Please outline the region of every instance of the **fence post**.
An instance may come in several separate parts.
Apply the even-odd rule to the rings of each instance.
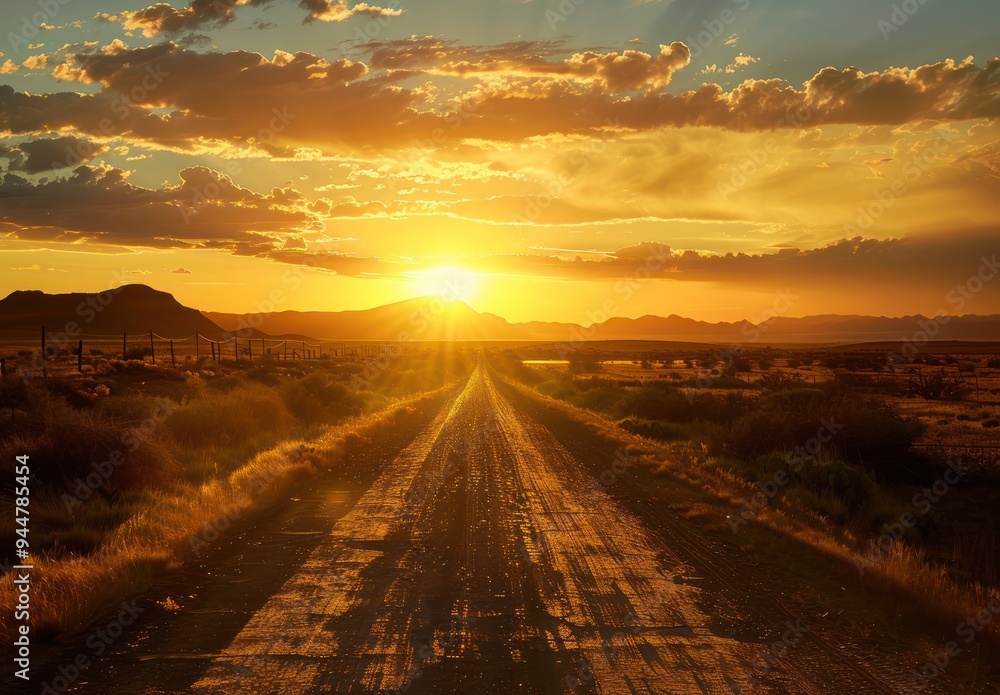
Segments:
[[[235,361],[237,362],[239,361],[238,354],[238,338],[234,335],[233,339],[234,345],[234,349]]]
[[[216,355],[215,344],[214,342],[210,342],[212,357],[213,364],[216,360]]]
[[[196,363],[199,359],[200,355],[199,356],[200,348],[200,337],[198,332],[196,330],[196,336],[195,334],[196,342]]]
[[[84,340],[80,339],[78,345],[78,373],[82,373],[83,348],[83,341]]]
[[[288,358],[288,342],[286,338],[284,341],[284,359],[287,360]]]
[[[261,354],[262,360],[266,357],[267,353],[266,352],[265,339],[261,337]]]
[[[252,340],[248,339],[247,343],[248,351],[248,358],[251,363],[252,363]]]
[[[306,351],[305,342],[301,340],[302,355],[302,359],[306,359]]]
[[[149,333],[150,344],[151,352],[151,356],[152,364],[155,365],[155,350],[153,334],[152,330],[150,330]]]
[[[46,344],[46,333],[45,328],[46,327],[42,326],[41,333],[41,352],[43,372],[43,377],[47,377],[47,367]]]
[[[170,340],[169,343],[171,362],[172,367],[176,367],[174,349],[174,344],[173,340]]]

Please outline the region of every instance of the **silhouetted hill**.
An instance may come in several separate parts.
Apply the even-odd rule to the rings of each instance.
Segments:
[[[797,318],[777,317],[756,325],[748,321],[710,323],[673,315],[665,317],[615,318],[587,327],[572,323],[536,322],[513,324],[496,315],[478,312],[460,301],[445,304],[438,299],[423,297],[365,310],[337,312],[303,312],[289,311],[253,316],[252,324],[244,315],[206,312],[207,316],[229,331],[251,324],[270,335],[303,335],[332,340],[424,341],[465,340],[578,342],[584,340],[625,341],[646,340],[721,343],[818,343],[892,341],[914,338],[925,326],[933,325],[938,331],[935,340],[1000,341],[1000,315],[953,317],[940,324],[922,316],[896,318],[826,315]]]
[[[288,311],[257,315],[247,315],[204,312],[207,317],[227,330],[235,330],[250,327],[272,336],[304,335],[327,340],[354,341],[358,340],[393,341],[507,340],[524,338],[531,339],[527,331],[519,331],[504,319],[491,314],[479,313],[461,301],[446,303],[434,298],[417,298],[365,310],[330,312],[310,312]]]
[[[928,326],[937,330],[934,340],[1000,342],[1000,316],[963,316],[937,322],[918,315],[898,318],[826,315],[798,318],[778,317],[757,325],[747,321],[711,323],[673,315],[615,318],[587,327],[572,323],[534,322],[515,324],[490,313],[480,313],[461,301],[446,303],[436,298],[422,297],[365,310],[334,312],[308,312],[288,311],[265,314],[203,313],[180,304],[169,294],[137,283],[101,294],[75,293],[50,295],[40,291],[16,291],[0,301],[0,336],[16,337],[37,332],[43,324],[50,332],[64,331],[70,322],[76,323],[83,335],[118,335],[124,331],[135,334],[153,330],[163,336],[179,338],[198,332],[209,337],[220,337],[225,331],[252,328],[252,336],[269,335],[344,341],[501,341],[578,342],[586,340],[617,341],[674,341],[722,344],[783,343],[854,343],[913,339]]]
[[[225,331],[198,311],[183,306],[170,294],[139,284],[124,286],[102,293],[47,294],[39,290],[15,291],[0,301],[0,334],[12,336],[39,331],[43,324],[49,332],[70,332],[70,324],[75,324],[81,335],[117,335],[123,332],[142,333],[152,330],[165,337],[185,337],[198,331],[205,336],[218,337]]]

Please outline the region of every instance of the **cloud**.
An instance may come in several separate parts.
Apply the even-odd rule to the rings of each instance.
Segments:
[[[561,60],[546,60],[550,56],[565,52],[560,41],[518,41],[487,48],[464,46],[435,37],[428,36],[383,43],[368,43],[361,47],[372,50],[372,66],[378,68],[432,70],[436,73],[469,76],[498,74],[517,76],[560,78],[599,82],[612,91],[632,90],[669,85],[675,72],[689,64],[692,53],[685,44],[677,42],[668,46],[660,45],[660,54],[654,55],[631,49],[619,53],[577,52]]]
[[[34,183],[8,172],[0,185],[0,220],[14,226],[14,238],[25,239],[67,241],[91,240],[109,244],[166,248],[219,248],[246,254],[261,253],[280,245],[277,237],[317,227],[315,215],[308,210],[300,193],[290,189],[276,188],[265,195],[235,185],[227,176],[203,167],[191,167],[180,171],[181,184],[149,189],[127,183],[127,172],[111,167],[94,167],[83,165],[70,175]]]
[[[99,13],[96,17],[110,22],[119,23],[128,31],[141,31],[145,37],[152,38],[165,34],[193,31],[209,26],[222,26],[232,23],[236,18],[236,8],[245,6],[258,7],[272,4],[277,0],[193,0],[189,6],[178,9],[169,4],[161,2],[136,11],[124,11],[117,14]],[[354,16],[379,17],[392,17],[401,14],[402,10],[369,5],[363,2],[350,7],[342,0],[300,0],[299,7],[308,11],[306,21],[318,21],[339,22]]]
[[[171,271],[170,270],[171,274],[184,274],[189,275],[193,272],[185,268],[181,267]]]
[[[349,7],[344,0],[301,0],[300,5],[310,11],[306,21],[316,20],[330,22],[337,22],[344,21],[354,16],[362,16],[373,18],[395,17],[403,14],[403,9],[375,6],[363,2]]]
[[[48,56],[45,54],[38,54],[40,55],[30,56],[22,62],[22,66],[29,70],[33,70],[45,68],[48,63]]]
[[[107,149],[103,144],[95,143],[89,140],[72,136],[56,137],[23,142],[13,147],[0,146],[0,157],[6,157],[9,161],[8,170],[33,174],[72,167],[85,163],[104,153]]]
[[[727,73],[732,74],[741,69],[760,61],[760,57],[753,57],[740,52],[729,65],[726,66],[725,71]]]
[[[196,151],[255,148],[273,156],[293,157],[297,149],[312,149],[323,155],[399,149],[431,141],[430,149],[459,148],[466,140],[517,141],[547,135],[586,135],[697,126],[739,131],[771,131],[794,116],[805,127],[835,124],[898,125],[927,120],[993,119],[1000,116],[1000,58],[979,67],[970,59],[958,63],[948,60],[914,69],[894,68],[879,72],[825,68],[799,88],[780,80],[748,80],[729,91],[714,83],[674,95],[658,88],[627,94],[614,91],[662,84],[689,58],[682,43],[663,48],[657,57],[634,51],[619,53],[581,52],[555,60],[524,57],[535,48],[550,58],[565,50],[553,43],[537,46],[530,42],[500,46],[485,62],[453,61],[464,50],[442,41],[411,40],[373,48],[371,64],[343,59],[331,62],[311,54],[277,52],[271,60],[249,51],[198,53],[169,42],[131,50],[121,45],[70,56],[58,66],[65,78],[102,85],[98,93],[25,94],[0,84],[0,128],[14,135],[71,130],[128,138],[177,150]],[[399,83],[429,70],[460,74],[465,63],[479,81],[445,102],[434,103],[434,89],[425,85],[405,87]],[[142,86],[141,99],[123,99]]]

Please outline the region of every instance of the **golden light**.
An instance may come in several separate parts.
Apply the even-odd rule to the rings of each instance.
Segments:
[[[459,301],[468,302],[478,297],[480,277],[477,273],[453,266],[440,266],[429,270],[413,273],[415,296],[422,296],[435,297],[448,301]]]

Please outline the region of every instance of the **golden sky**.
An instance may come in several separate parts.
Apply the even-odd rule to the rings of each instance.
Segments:
[[[607,315],[678,314],[711,321],[760,317],[782,294],[796,297],[787,314],[1000,313],[1000,283],[984,282],[959,305],[952,292],[987,272],[1000,246],[1000,61],[991,48],[1000,8],[977,0],[959,8],[927,4],[908,16],[871,3],[805,4],[793,10],[776,0],[525,2],[391,2],[376,6],[324,0],[142,3],[76,1],[40,18],[5,3],[0,21],[14,29],[0,46],[0,295],[18,289],[97,291],[122,282],[144,282],[201,309],[229,311],[358,309],[422,295],[449,294],[508,319],[591,322]]]

